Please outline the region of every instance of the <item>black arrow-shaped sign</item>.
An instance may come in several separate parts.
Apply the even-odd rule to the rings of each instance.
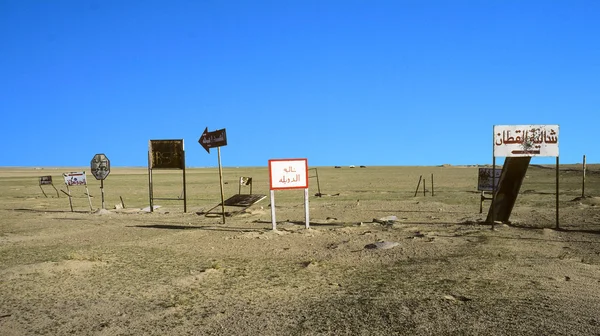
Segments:
[[[198,141],[203,148],[210,154],[210,148],[225,146],[227,145],[226,129],[222,129],[211,132],[208,132],[207,126]]]

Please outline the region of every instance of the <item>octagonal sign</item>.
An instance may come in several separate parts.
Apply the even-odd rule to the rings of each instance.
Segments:
[[[110,171],[110,161],[105,154],[96,154],[91,161],[90,165],[91,167],[91,171],[94,177],[98,180],[103,180],[109,175]]]

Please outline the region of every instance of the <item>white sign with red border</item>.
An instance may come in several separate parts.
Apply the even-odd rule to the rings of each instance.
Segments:
[[[271,204],[272,227],[275,232],[276,230],[275,197],[275,190],[298,189],[304,189],[305,223],[306,228],[309,229],[309,208],[308,185],[308,166],[307,159],[273,159],[268,161],[269,169],[270,190]]]
[[[559,125],[494,125],[494,149],[493,153],[495,157],[534,157],[538,156],[555,157],[559,156],[558,138],[559,138]]]
[[[274,159],[269,161],[270,187],[271,190],[295,189],[304,189],[308,188],[308,168],[307,159]]]

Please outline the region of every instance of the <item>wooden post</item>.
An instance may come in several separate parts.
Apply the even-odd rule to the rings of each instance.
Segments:
[[[559,229],[559,156],[557,156],[556,159],[556,229]]]
[[[317,182],[318,193],[319,197],[323,197],[322,196],[320,188],[319,178],[318,174],[318,170],[319,169],[315,168],[315,171]]]
[[[120,197],[121,204],[123,209],[125,208],[125,206],[122,196],[118,196]]]
[[[72,198],[69,186],[68,184],[66,185],[67,189],[67,193],[69,200],[71,212],[73,212]]]
[[[41,183],[39,186],[42,192],[46,198],[48,197],[43,189]]]
[[[90,211],[93,211],[91,199],[87,185],[87,184],[85,185],[86,191],[86,195],[87,193],[90,209]]]
[[[582,186],[582,193],[581,197],[584,198],[585,196],[585,188],[586,170],[586,155],[583,155],[583,169]]]
[[[423,179],[423,196],[426,196],[426,181],[427,180]]]
[[[224,204],[224,200],[223,181],[222,171],[221,160],[220,147],[217,147],[218,153],[219,176],[220,180],[221,198],[222,217],[223,223],[224,225],[226,222],[226,217]]]
[[[434,175],[432,172],[431,177],[431,195],[433,198],[434,194]]]
[[[416,197],[419,189],[422,177],[422,175],[420,175],[417,187],[415,192],[414,197]]]

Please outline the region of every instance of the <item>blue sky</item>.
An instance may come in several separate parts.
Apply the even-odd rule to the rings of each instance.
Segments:
[[[303,0],[242,1],[0,0],[0,140],[4,143],[0,166],[87,166],[95,153],[106,153],[113,166],[146,166],[149,139],[184,139],[188,167],[217,166],[216,148],[208,155],[197,141],[204,129],[227,129],[228,145],[221,148],[223,166],[266,166],[270,158],[308,158],[309,165],[425,165],[492,163],[493,125],[560,124],[560,162],[577,163],[585,153],[589,162],[600,162],[600,147],[597,139],[600,101],[600,1],[462,1],[413,1]],[[555,162],[553,158],[538,158],[535,163]]]

